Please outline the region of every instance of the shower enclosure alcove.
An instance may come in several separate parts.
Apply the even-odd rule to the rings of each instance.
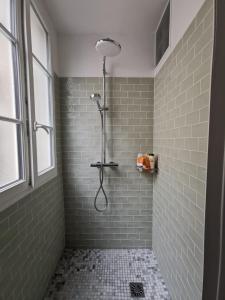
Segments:
[[[62,115],[63,176],[64,184],[66,235],[66,250],[56,272],[49,291],[55,293],[57,282],[67,282],[60,289],[69,295],[73,294],[73,299],[130,299],[131,295],[143,296],[160,295],[165,299],[169,299],[168,291],[161,277],[156,260],[151,249],[152,245],[152,178],[149,174],[141,173],[136,170],[136,157],[138,152],[153,152],[153,78],[128,78],[112,77],[107,72],[107,64],[106,55],[111,56],[119,53],[121,47],[115,42],[110,39],[97,41],[96,48],[108,45],[103,50],[103,77],[65,78],[60,78],[60,96]],[[116,52],[105,53],[110,48]]]
[[[90,95],[96,93],[102,96],[103,86],[102,77],[74,77],[60,78],[60,98],[62,111],[63,161],[64,169],[63,173],[65,201],[66,245],[70,248],[110,248],[114,254],[113,250],[121,248],[153,248],[163,276],[174,299],[201,299],[203,276],[206,182],[209,110],[213,37],[213,23],[214,9],[212,0],[206,1],[186,32],[154,79],[148,78],[114,77],[109,74],[105,79],[107,116],[105,127],[107,162],[117,162],[119,167],[105,168],[104,186],[109,202],[108,209],[100,213],[94,209],[93,200],[99,187],[98,170],[89,166],[99,161],[101,156],[101,123],[96,106],[90,99]],[[154,183],[154,194],[153,191],[153,178],[144,173],[138,173],[135,167],[136,156],[138,152],[146,153],[150,152],[160,154],[160,171]],[[154,111],[154,150],[153,147],[153,109]],[[125,51],[123,46],[123,51],[113,62],[121,58]],[[154,212],[152,205],[154,197]],[[99,66],[102,60],[100,56]]]
[[[153,78],[125,78],[113,77],[107,73],[107,56],[119,54],[121,46],[110,39],[103,39],[96,43],[97,50],[101,52],[99,64],[103,61],[103,77],[82,77],[60,78],[60,98],[62,111],[63,169],[65,204],[66,236],[66,246],[74,248],[146,248],[151,247],[152,226],[152,178],[148,175],[137,172],[136,167],[136,157],[138,152],[153,152]],[[94,201],[97,195],[97,207],[101,212],[95,212]],[[107,210],[105,204],[106,196],[109,203]],[[100,186],[104,187],[105,195],[101,191]],[[112,64],[116,63],[117,57],[112,60]],[[104,168],[104,181],[102,186],[102,178]]]

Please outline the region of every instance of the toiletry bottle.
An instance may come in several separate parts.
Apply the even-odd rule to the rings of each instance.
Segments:
[[[155,158],[154,154],[150,153],[152,154],[149,154],[150,166],[151,171],[154,171],[155,167]]]
[[[138,170],[141,171],[143,170],[143,154],[142,153],[138,153],[137,157],[137,161],[136,164]]]

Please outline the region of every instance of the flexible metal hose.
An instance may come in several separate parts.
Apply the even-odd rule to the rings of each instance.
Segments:
[[[100,185],[97,192],[95,197],[94,204],[95,209],[99,212],[102,212],[106,210],[108,206],[108,201],[107,196],[104,189],[103,185],[104,179],[104,168],[101,164],[101,167],[99,169],[99,179]],[[105,199],[105,207],[102,209],[98,208],[97,203],[97,199],[99,194],[102,189],[102,193],[103,192]]]
[[[102,158],[101,165],[99,168],[99,181],[100,185],[98,189],[95,197],[94,204],[95,209],[99,212],[102,212],[106,210],[108,206],[108,199],[103,186],[104,178],[104,165],[103,167],[104,161],[104,147],[102,147]],[[98,196],[101,190],[102,190],[105,200],[105,208],[103,209],[99,209],[97,205],[97,202]],[[102,138],[102,144],[103,146],[104,136],[103,138],[104,132],[104,111],[100,110],[99,110],[101,118],[101,122]]]

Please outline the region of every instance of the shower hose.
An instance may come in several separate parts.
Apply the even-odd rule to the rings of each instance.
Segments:
[[[102,212],[106,210],[108,206],[108,201],[107,196],[104,189],[103,185],[104,179],[104,168],[102,164],[100,168],[99,166],[99,181],[100,185],[98,189],[95,197],[94,204],[95,209],[99,212]],[[102,190],[105,200],[105,207],[102,209],[101,209],[97,206],[97,202],[98,196],[101,190]]]
[[[98,190],[97,190],[94,202],[94,206],[96,210],[96,211],[101,212],[105,211],[107,209],[108,205],[108,199],[105,191],[103,186],[104,178],[104,165],[103,167],[104,159],[104,146],[105,148],[104,141],[104,118],[103,114],[104,114],[102,110],[99,110],[101,118],[101,122],[102,136],[102,158],[101,165],[99,168],[99,182],[100,184]],[[101,190],[103,194],[105,199],[105,207],[102,209],[99,208],[97,204],[97,200],[100,192]]]

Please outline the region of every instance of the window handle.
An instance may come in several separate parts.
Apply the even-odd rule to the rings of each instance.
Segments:
[[[52,127],[42,124],[39,123],[35,121],[34,124],[34,131],[36,131],[41,128],[41,129],[45,130],[47,134],[50,134],[50,130],[52,130]]]

